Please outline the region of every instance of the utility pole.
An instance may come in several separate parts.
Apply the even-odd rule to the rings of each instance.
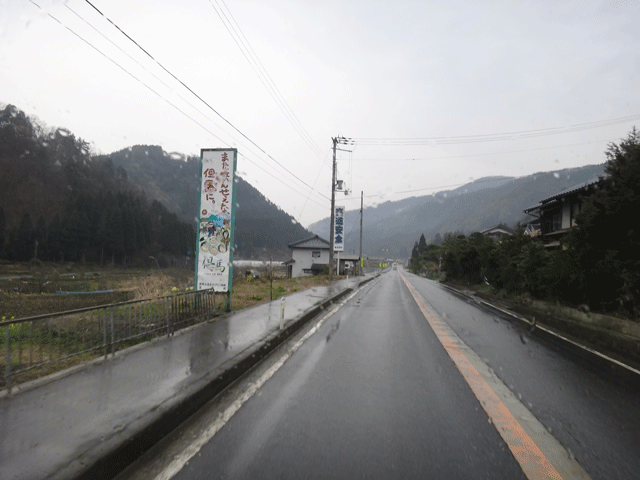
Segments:
[[[363,265],[362,254],[362,246],[363,218],[363,191],[361,191],[361,195],[360,224],[360,245],[359,252],[360,270],[360,274],[362,274]]]
[[[337,161],[336,160],[336,150],[343,150],[337,148],[337,144],[353,144],[353,140],[339,136],[337,137],[332,137],[333,147],[333,162],[332,173],[331,196],[330,234],[330,242],[329,265],[329,279],[333,278],[334,268],[334,237],[335,232],[334,228],[335,216],[335,200],[336,178]],[[343,151],[349,151],[348,149]]]
[[[332,172],[331,195],[331,204],[330,227],[330,241],[329,264],[329,278],[333,279],[334,261],[334,233],[335,211],[335,194],[336,172],[336,146],[338,141],[338,137],[332,137],[333,147],[333,161]]]

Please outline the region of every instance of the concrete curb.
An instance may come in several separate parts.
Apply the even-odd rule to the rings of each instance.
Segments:
[[[306,324],[336,302],[346,296],[354,290],[374,280],[377,276],[360,281],[354,288],[347,288],[305,312],[299,317],[289,322],[285,329],[273,332],[191,385],[177,396],[168,400],[152,412],[143,412],[136,421],[104,440],[101,444],[68,463],[66,467],[46,478],[53,480],[73,479],[78,480],[108,480],[113,478],[206,404],[213,398],[254,367]]]
[[[175,331],[171,335],[163,334],[163,335],[133,346],[111,353],[106,356],[102,355],[96,358],[87,361],[27,382],[12,386],[11,393],[7,388],[0,390],[0,400],[8,396],[14,396],[64,378],[89,368],[135,352],[148,346],[161,342],[170,341],[174,337],[180,336],[188,333],[194,329],[198,328],[205,324],[214,322],[221,318],[227,318],[241,311],[261,306],[259,304],[248,307],[242,310],[227,312],[221,311],[217,314],[207,319],[185,328]],[[378,274],[370,278],[360,281],[359,286],[363,285],[381,275]]]
[[[535,328],[535,332],[563,341],[601,358],[624,368],[627,370],[640,375],[640,365],[626,359],[618,359],[614,358],[615,354],[600,350],[593,346],[585,344],[580,340],[571,336],[571,335],[539,322],[533,323],[524,317],[515,313],[494,305],[487,301],[468,294],[453,287],[440,283],[440,285],[451,292],[494,310],[509,316],[523,323],[527,326]]]
[[[524,323],[529,326],[533,325],[529,320],[519,315],[492,304],[486,301],[475,297],[455,288],[445,284],[441,283],[439,285],[450,291],[473,301],[484,305],[488,307],[510,316]]]

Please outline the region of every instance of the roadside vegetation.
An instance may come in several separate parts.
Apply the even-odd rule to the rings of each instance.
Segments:
[[[284,296],[292,293],[310,288],[322,286],[327,286],[345,277],[334,276],[331,281],[327,275],[318,275],[293,278],[274,278],[272,283],[268,277],[261,277],[257,279],[248,276],[244,279],[234,280],[234,287],[232,301],[232,309],[235,310],[245,308],[268,301],[272,298],[276,300]]]
[[[528,296],[537,299],[564,303],[596,311],[616,314],[635,321],[640,320],[640,217],[637,212],[640,205],[640,133],[634,128],[628,136],[618,144],[611,144],[606,152],[605,172],[609,174],[601,189],[584,200],[583,208],[577,218],[577,224],[563,240],[560,250],[546,250],[541,242],[520,232],[499,242],[495,242],[476,232],[469,235],[447,235],[441,244],[427,244],[424,234],[414,246],[409,266],[411,271],[433,278],[439,278],[474,286],[489,292],[507,297]]]
[[[6,320],[23,318],[42,314],[59,312],[126,301],[147,299],[184,292],[193,288],[194,272],[191,268],[149,269],[140,269],[82,264],[11,263],[0,264],[0,319]],[[340,279],[337,275],[330,281],[327,275],[304,277],[290,279],[274,276],[273,283],[266,273],[258,278],[237,276],[233,281],[232,310],[242,309],[292,293],[316,286],[326,286]],[[57,294],[58,291],[73,292],[106,292],[101,293],[77,295],[69,294]],[[223,294],[216,294],[216,305],[222,305],[224,300]]]
[[[194,272],[190,269],[133,269],[118,267],[100,269],[96,266],[83,265],[36,264],[32,262],[24,264],[0,264],[0,326],[4,341],[7,334],[13,384],[23,383],[119,350],[165,335],[170,314],[172,321],[172,331],[224,314],[226,297],[223,293],[207,296],[206,304],[192,295]],[[263,273],[259,276],[235,277],[233,285],[232,310],[238,310],[282,297],[288,294],[314,287],[326,287],[340,278],[329,280],[326,275],[289,279]],[[8,323],[13,320],[68,311],[41,321]],[[0,356],[0,389],[7,386],[7,379],[2,375],[6,370],[6,353]],[[83,294],[60,294],[55,291],[78,292]],[[140,302],[120,304],[129,300],[141,300]],[[216,310],[209,309],[213,300]],[[111,320],[105,326],[107,314]],[[87,311],[75,310],[97,307]]]

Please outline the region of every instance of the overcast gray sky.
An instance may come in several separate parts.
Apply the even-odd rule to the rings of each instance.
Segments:
[[[360,140],[338,155],[339,176],[354,193],[336,198],[349,209],[359,208],[359,191],[365,191],[365,205],[430,193],[485,176],[498,175],[515,176],[603,162],[607,143],[624,137],[640,119],[640,0],[576,1],[378,1],[90,0],[0,0],[0,102],[13,104],[52,127],[65,127],[89,142],[96,152],[107,153],[137,144],[159,144],[168,152],[198,155],[201,148],[233,146],[239,149],[238,172],[275,203],[306,225],[329,215],[330,181],[331,137],[339,135]],[[111,24],[108,18],[207,103],[207,107]],[[243,53],[219,16],[233,23],[235,33],[241,32],[251,49]],[[414,146],[363,140],[382,138],[429,138]],[[255,73],[267,71],[270,80]]]

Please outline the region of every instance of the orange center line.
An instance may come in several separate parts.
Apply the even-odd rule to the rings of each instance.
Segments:
[[[431,326],[439,340],[449,355],[507,445],[528,479],[533,480],[553,479],[562,480],[562,477],[500,399],[462,351],[455,340],[448,334],[441,323],[430,311],[407,280],[401,275],[402,279],[419,307],[424,316]]]

